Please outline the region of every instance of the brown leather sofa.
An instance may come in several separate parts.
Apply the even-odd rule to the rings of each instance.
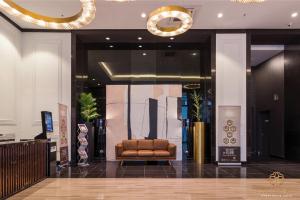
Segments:
[[[176,160],[176,145],[169,143],[168,140],[158,139],[151,140],[147,140],[141,139],[143,140],[125,140],[121,143],[116,145],[115,148],[116,158],[117,160],[121,160],[122,161],[121,165],[124,161],[132,160],[145,161],[165,161]]]

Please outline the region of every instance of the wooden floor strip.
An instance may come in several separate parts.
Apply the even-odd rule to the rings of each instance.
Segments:
[[[267,179],[137,179],[133,178],[127,179],[100,179],[96,178],[92,179],[80,178],[60,178],[47,179],[20,193],[9,199],[46,199],[44,200],[60,199],[64,200],[71,199],[82,199],[86,200],[90,199],[111,200],[139,200],[143,199],[150,200],[157,200],[161,199],[166,200],[183,200],[206,199],[231,199],[229,200],[239,199],[300,199],[300,179],[287,179],[279,183],[275,182],[271,182]]]

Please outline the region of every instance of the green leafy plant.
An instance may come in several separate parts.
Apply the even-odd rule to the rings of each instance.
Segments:
[[[81,106],[81,115],[82,119],[86,122],[89,122],[94,119],[100,116],[97,111],[97,105],[96,100],[92,95],[91,93],[81,93],[80,95],[79,102]]]
[[[201,98],[200,94],[196,92],[196,90],[194,90],[194,91],[191,95],[191,96],[193,103],[192,117],[198,121],[196,122],[200,122],[202,117],[201,114]]]

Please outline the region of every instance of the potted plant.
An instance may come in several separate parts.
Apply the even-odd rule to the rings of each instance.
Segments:
[[[94,151],[92,143],[94,142],[94,131],[93,120],[100,116],[97,111],[97,107],[96,98],[93,97],[91,93],[83,93],[85,92],[81,93],[79,98],[80,108],[80,114],[82,119],[85,123],[88,129],[88,143],[91,145],[88,145],[88,149],[89,161],[94,157]]]
[[[202,164],[204,163],[204,159],[205,153],[204,154],[205,147],[204,149],[205,141],[205,130],[204,132],[205,127],[204,122],[200,121],[202,120],[201,109],[201,95],[195,89],[194,91],[191,95],[192,103],[193,110],[192,108],[192,116],[195,121],[194,122],[193,132],[194,144],[194,159],[197,163]]]

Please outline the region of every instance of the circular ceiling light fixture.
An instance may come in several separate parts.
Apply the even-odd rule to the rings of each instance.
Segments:
[[[267,0],[230,0],[233,2],[242,3],[246,4],[247,3],[261,3]]]
[[[81,4],[81,10],[73,16],[59,18],[47,16],[31,11],[19,5],[12,0],[0,0],[0,6],[3,10],[9,14],[29,23],[35,24],[44,28],[59,29],[76,29],[80,28],[85,25],[89,24],[95,17],[96,9],[95,0],[80,0]]]
[[[187,31],[192,27],[193,21],[191,12],[187,9],[180,6],[164,6],[157,9],[150,13],[148,19],[147,24],[147,28],[149,32],[155,35],[163,37],[169,37],[178,35],[183,33]],[[161,25],[163,21],[167,20],[165,19],[177,19],[172,21],[176,22],[174,21],[180,21],[173,24],[175,25],[167,26]]]

